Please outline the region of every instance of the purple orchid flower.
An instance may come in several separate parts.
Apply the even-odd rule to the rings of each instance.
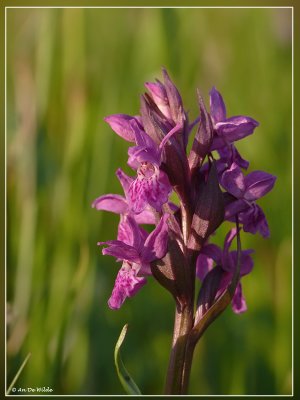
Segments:
[[[217,166],[218,171],[222,171],[223,173],[226,169],[230,168],[233,163],[237,164],[240,167],[246,170],[247,170],[249,166],[249,162],[242,157],[238,151],[234,144],[230,144],[230,145],[219,148],[218,151],[220,157],[217,161],[217,164],[220,164],[220,166]]]
[[[147,205],[140,213],[136,214],[132,211],[129,193],[129,189],[134,180],[132,177],[128,176],[119,168],[116,172],[116,174],[123,188],[126,197],[116,194],[109,194],[101,196],[94,200],[92,207],[98,210],[102,210],[112,212],[118,214],[122,216],[129,216],[133,217],[138,224],[155,224],[155,215],[152,209]]]
[[[129,157],[128,161],[128,165],[137,171],[137,175],[136,179],[132,181],[128,190],[131,207],[134,213],[140,213],[149,205],[159,212],[161,211],[162,205],[168,202],[168,198],[172,188],[167,174],[160,168],[162,161],[162,151],[165,145],[172,136],[181,128],[177,124],[163,139],[159,146],[141,129],[135,121],[130,121],[135,134],[135,138],[136,146],[129,148],[128,153]]]
[[[233,277],[237,265],[238,257],[237,251],[228,251],[233,241],[237,234],[237,228],[232,228],[226,236],[224,243],[224,248],[223,250],[215,244],[206,244],[202,249],[197,259],[196,266],[196,276],[203,282],[209,272],[213,270],[213,268],[221,268],[221,277],[216,296],[217,299],[229,285]],[[242,287],[241,282],[239,282],[232,300],[232,308],[234,312],[238,314],[246,311],[247,307],[245,299],[242,293]],[[254,251],[251,249],[241,251],[240,278],[250,273],[253,267],[253,261],[250,255]],[[216,267],[213,267],[215,262]]]
[[[269,237],[269,230],[266,218],[262,210],[255,202],[257,200],[269,192],[274,186],[276,179],[274,175],[261,171],[253,171],[245,177],[237,164],[233,163],[230,168],[225,171],[222,175],[221,182],[222,186],[233,196],[225,208],[225,219],[230,220],[234,220],[233,217],[239,214],[239,220],[243,225],[243,230],[254,234],[258,231],[264,237]]]
[[[213,87],[210,93],[210,112],[212,120],[215,133],[211,149],[211,151],[214,150],[219,149],[245,137],[253,133],[254,129],[260,124],[255,120],[246,116],[235,116],[228,118],[226,116],[226,108],[222,97],[220,93]]]
[[[164,214],[155,229],[149,234],[137,225],[134,219],[129,216],[125,217],[120,223],[118,239],[105,242],[99,242],[98,245],[109,245],[102,250],[103,255],[110,255],[116,257],[118,261],[123,260],[122,266],[118,273],[112,293],[108,303],[110,308],[115,309],[119,309],[127,297],[131,297],[136,294],[139,290],[146,282],[146,276],[151,275],[150,262],[164,257],[167,251],[168,235],[168,228],[167,221],[169,214]]]
[[[108,194],[97,198],[92,205],[95,209],[110,211],[121,216],[116,240],[97,243],[106,247],[102,249],[102,255],[111,255],[121,264],[108,304],[111,309],[119,309],[128,297],[132,297],[146,284],[148,277],[152,276],[163,287],[170,292],[176,304],[176,314],[173,339],[165,394],[185,394],[195,345],[208,327],[230,304],[234,312],[238,314],[247,311],[246,301],[243,295],[241,279],[253,269],[252,249],[243,250],[239,230],[254,233],[258,232],[264,237],[270,236],[266,216],[256,202],[273,188],[276,177],[263,171],[254,171],[245,176],[241,169],[248,170],[249,162],[242,157],[235,146],[235,142],[251,135],[259,123],[252,118],[240,115],[228,118],[222,95],[213,87],[210,93],[210,112],[206,109],[205,102],[198,91],[199,114],[195,121],[190,123],[179,92],[164,68],[163,79],[145,83],[148,92],[141,96],[140,117],[121,114],[110,115],[104,119],[118,135],[131,144],[128,150],[128,164],[136,173],[135,177],[128,176],[119,168],[116,173],[125,194]],[[225,221],[235,222],[236,228],[231,229],[225,237],[223,249],[209,242],[210,238]],[[150,234],[143,228],[142,224],[153,224],[154,228]],[[197,123],[197,130],[188,146],[191,131]],[[230,249],[235,236],[237,240],[237,251]],[[169,198],[172,191],[177,205],[170,203]],[[202,282],[198,292],[195,280],[197,276]]]

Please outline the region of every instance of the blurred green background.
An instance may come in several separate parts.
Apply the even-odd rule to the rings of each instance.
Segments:
[[[274,190],[260,201],[267,215],[271,231],[271,239],[242,234],[243,247],[255,247],[255,267],[253,273],[242,281],[249,312],[236,317],[229,308],[206,332],[195,354],[189,394],[290,394],[292,382],[291,304],[292,292],[291,227],[291,156],[292,58],[291,9],[7,9],[7,205],[8,209],[7,290],[8,308],[7,379],[9,384],[28,352],[32,355],[17,384],[22,387],[51,386],[56,394],[123,394],[113,366],[113,349],[121,328],[127,321],[130,327],[123,350],[125,364],[144,394],[160,394],[163,388],[171,341],[174,307],[171,297],[152,279],[136,297],[126,302],[119,311],[111,311],[107,305],[118,267],[113,258],[102,256],[96,242],[116,238],[118,216],[95,211],[90,206],[95,197],[105,193],[122,193],[114,172],[119,166],[132,174],[126,165],[128,144],[113,133],[103,119],[107,114],[118,113],[137,114],[144,82],[161,76],[161,66],[165,66],[179,89],[192,120],[197,116],[196,88],[199,87],[208,104],[208,92],[214,84],[224,96],[229,115],[244,114],[259,120],[261,125],[252,136],[237,144],[243,156],[251,161],[250,169],[262,169],[279,177]],[[226,223],[215,240],[221,244],[230,225]]]

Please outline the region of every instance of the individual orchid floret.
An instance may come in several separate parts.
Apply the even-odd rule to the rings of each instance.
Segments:
[[[234,144],[230,144],[230,145],[222,147],[223,148],[218,149],[218,152],[220,157],[217,161],[217,165],[218,172],[223,172],[227,169],[230,168],[233,163],[237,164],[240,168],[247,170],[249,166],[249,162],[247,160],[243,159]]]
[[[228,251],[233,241],[237,234],[237,228],[232,228],[227,235],[224,242],[224,246],[223,250],[214,244],[206,244],[202,249],[197,259],[196,268],[196,275],[203,283],[207,277],[212,283],[213,281],[208,275],[219,273],[218,287],[215,290],[215,297],[218,298],[229,285],[234,275],[238,261],[238,251]],[[235,313],[241,313],[247,310],[246,302],[243,296],[241,283],[239,282],[236,288],[232,301],[232,308]],[[250,255],[254,251],[251,249],[241,251],[240,264],[240,278],[250,273],[253,267],[253,261]],[[204,304],[201,304],[201,310],[198,311],[203,314],[206,310]],[[217,267],[213,267],[215,263]]]
[[[243,226],[243,231],[254,234],[258,232],[260,233],[262,237],[266,238],[270,236],[269,226],[268,225],[267,220],[263,211],[261,207],[254,203],[252,203],[251,207],[239,213],[239,221]]]
[[[98,210],[108,211],[125,216],[129,215],[133,217],[138,224],[155,224],[155,215],[152,209],[148,205],[138,214],[133,213],[130,203],[129,194],[129,190],[130,186],[134,180],[132,177],[128,176],[119,168],[116,172],[116,174],[123,188],[126,197],[116,194],[109,194],[101,196],[95,199],[93,203],[92,202],[92,207]]]
[[[222,185],[232,197],[226,206],[225,211],[225,218],[230,221],[235,215],[239,214],[239,220],[243,225],[244,231],[252,233],[260,232],[263,237],[269,236],[269,231],[267,221],[261,208],[254,202],[266,194],[274,187],[276,177],[268,173],[261,171],[253,171],[245,177],[237,164],[233,163],[229,169],[222,174],[221,183]]]
[[[175,127],[164,139],[158,147],[146,132],[141,130],[135,122],[132,122],[132,126],[135,132],[135,140],[137,145],[128,149],[129,158],[128,163],[132,168],[137,169],[137,177],[130,185],[128,190],[131,207],[134,213],[140,213],[149,205],[160,212],[163,204],[167,203],[169,195],[172,190],[167,174],[162,170],[160,168],[162,161],[162,149],[169,138],[177,131]]]
[[[213,87],[210,93],[210,112],[212,119],[215,133],[212,145],[211,150],[219,149],[245,137],[253,133],[254,129],[260,124],[255,120],[246,116],[235,116],[228,118],[226,116],[226,110],[224,102],[222,97],[220,93]]]
[[[122,266],[116,278],[115,285],[108,303],[110,308],[117,309],[121,307],[127,297],[132,297],[146,282],[145,276],[151,275],[150,262],[164,257],[167,251],[168,235],[168,228],[167,224],[168,214],[164,214],[155,229],[149,234],[137,225],[133,218],[127,217],[120,223],[119,236],[122,240],[113,240],[105,242],[99,242],[98,245],[109,245],[101,251],[105,255],[110,255],[116,257],[118,261],[123,260]]]

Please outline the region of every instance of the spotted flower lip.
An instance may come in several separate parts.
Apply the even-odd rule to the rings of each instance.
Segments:
[[[120,307],[127,297],[132,297],[146,282],[145,276],[151,275],[150,262],[163,257],[167,253],[168,231],[167,219],[170,217],[165,213],[154,230],[148,235],[146,231],[139,227],[133,218],[129,217],[124,218],[121,222],[119,230],[119,240],[112,240],[104,242],[97,242],[100,246],[105,245],[109,246],[102,250],[103,255],[110,255],[115,257],[118,261],[123,260],[122,266],[117,276],[112,294],[108,304],[111,308],[116,309]]]
[[[111,295],[108,301],[108,304],[110,308],[115,310],[119,309],[128,297],[133,297],[147,282],[146,278],[137,276],[138,269],[136,269],[135,265],[128,262],[124,262],[116,277],[115,284]]]
[[[220,93],[213,87],[210,93],[210,112],[212,119],[215,132],[212,145],[211,147],[211,151],[224,147],[224,146],[239,140],[253,133],[254,129],[260,124],[257,121],[250,117],[241,115],[228,118],[226,116],[226,109],[224,101]]]
[[[170,138],[178,132],[179,126],[176,125],[163,139],[159,146],[141,129],[135,121],[132,121],[131,124],[133,131],[134,129],[136,146],[129,148],[128,153],[129,156],[128,163],[133,169],[137,169],[137,175],[136,179],[132,181],[128,190],[131,208],[136,213],[140,213],[149,205],[159,212],[161,211],[163,204],[167,203],[169,195],[172,189],[168,176],[160,167],[162,162],[162,150]]]

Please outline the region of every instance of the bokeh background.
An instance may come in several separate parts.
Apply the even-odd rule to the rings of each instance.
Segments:
[[[104,193],[122,193],[114,172],[119,166],[131,173],[126,165],[128,144],[112,132],[102,119],[112,113],[137,114],[144,82],[161,76],[161,66],[165,66],[179,89],[192,120],[197,116],[196,87],[200,88],[208,103],[208,92],[214,84],[224,96],[229,115],[244,114],[261,121],[254,134],[236,145],[243,156],[251,161],[250,170],[261,169],[276,175],[278,179],[274,190],[260,201],[269,220],[271,238],[267,240],[251,235],[242,235],[243,247],[254,247],[254,272],[242,281],[249,311],[238,317],[229,309],[208,329],[195,353],[189,394],[290,394],[292,385],[292,310],[291,207],[292,10],[287,9],[7,9],[7,205],[8,209],[7,268],[7,380],[9,384],[26,356],[31,351],[31,357],[18,381],[20,387],[50,386],[55,394],[123,394],[115,372],[113,361],[114,346],[123,325],[128,322],[130,327],[122,352],[125,364],[144,394],[160,394],[163,388],[171,342],[174,308],[171,297],[152,279],[135,298],[128,300],[119,311],[111,311],[107,305],[118,266],[112,257],[103,257],[96,242],[115,238],[119,217],[90,208],[93,199]],[[221,244],[230,225],[222,226],[215,240]]]

